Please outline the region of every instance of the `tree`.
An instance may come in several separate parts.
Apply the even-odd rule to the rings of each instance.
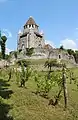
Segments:
[[[2,58],[5,59],[5,47],[6,49],[5,45],[7,38],[6,36],[1,36],[1,40],[0,45],[1,43],[1,48]]]
[[[31,69],[28,67],[24,67],[23,63],[21,61],[21,77],[20,75],[21,81],[21,87],[25,87],[26,80],[27,81],[28,81],[31,74]]]
[[[14,51],[14,56],[16,60],[17,58],[17,51]]]
[[[52,67],[62,67],[62,66],[61,62],[60,65],[57,60],[58,59],[55,59],[51,60],[47,60],[44,65],[46,68],[47,66],[49,70],[48,75],[48,80],[50,78],[50,74],[52,71]]]
[[[60,47],[61,50],[64,50],[64,48],[62,44]]]
[[[76,51],[78,50],[74,51],[71,49],[67,49],[67,51],[69,55],[73,55],[74,58],[76,63],[78,63],[78,51]]]
[[[77,64],[78,62],[78,51],[75,51],[73,57],[74,55],[75,61]]]
[[[51,68],[54,66],[57,66],[57,60],[55,59],[51,60],[48,60],[46,61],[44,66],[49,68],[50,73],[51,72]]]
[[[49,74],[48,75],[48,79],[51,79],[53,77],[53,73],[51,77],[50,75],[51,71],[51,67],[54,66],[58,67],[62,67],[62,72],[61,70],[62,74],[62,80],[60,76],[60,79],[59,78],[56,74],[55,78],[52,79],[57,79],[61,81],[59,81],[57,82],[59,86],[59,82],[60,84],[60,86],[61,88],[57,96],[56,95],[56,99],[54,102],[51,98],[51,100],[49,104],[51,104],[55,106],[57,103],[58,105],[58,101],[60,97],[61,92],[63,89],[64,94],[64,98],[65,108],[67,108],[68,97],[67,94],[67,88],[66,77],[67,79],[66,74],[66,69],[67,71],[66,66],[66,65],[62,63],[58,63],[56,59],[55,61],[46,61],[45,66],[48,66],[48,69],[50,66]],[[54,80],[52,80],[52,81],[53,81]],[[61,83],[62,83],[62,84],[61,85]]]
[[[71,49],[67,49],[68,54],[70,55],[74,55],[74,51]]]
[[[22,63],[24,67],[28,67],[30,65],[30,61],[28,61],[24,59],[22,60],[18,60],[17,63],[20,67],[21,66],[21,62]]]

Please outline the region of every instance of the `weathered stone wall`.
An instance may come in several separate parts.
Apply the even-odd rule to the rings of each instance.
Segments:
[[[57,59],[69,60],[74,63],[75,63],[75,60],[73,56],[71,54],[71,56],[67,53],[68,52],[63,50],[57,49],[52,49],[50,50],[48,55],[50,55],[47,57]]]
[[[33,48],[42,47],[43,47],[45,43],[43,36],[41,37],[36,36],[34,32],[36,32],[35,29],[30,29],[29,31],[27,27],[28,34],[27,32],[27,36],[20,38],[21,35],[25,34],[26,29],[25,31],[22,32],[24,33],[19,34],[18,37],[18,41],[17,46],[18,50],[23,48],[23,45],[25,49],[28,48],[35,47]]]
[[[24,59],[22,58],[31,59],[42,59],[49,58],[58,59],[62,59],[67,61],[67,60],[73,63],[75,63],[75,60],[73,56],[71,56],[65,51],[58,49],[50,49],[38,48],[34,48],[34,52],[31,57],[26,56],[25,52],[21,52],[18,56],[18,58]]]

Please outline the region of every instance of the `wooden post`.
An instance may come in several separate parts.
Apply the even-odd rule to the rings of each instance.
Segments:
[[[67,108],[68,97],[67,96],[67,90],[66,77],[66,67],[67,66],[63,65],[63,70],[62,68],[63,75],[62,79],[63,81],[63,85],[64,97],[65,108]]]

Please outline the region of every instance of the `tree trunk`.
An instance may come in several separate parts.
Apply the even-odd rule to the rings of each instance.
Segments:
[[[50,78],[50,74],[51,72],[49,70],[48,75],[47,77],[49,81]]]
[[[51,71],[51,64],[50,66],[50,73]]]
[[[63,67],[63,86],[64,96],[65,108],[67,108],[68,97],[67,94],[67,87],[66,80],[65,67]]]
[[[58,102],[60,99],[60,95],[62,91],[62,87],[61,89],[56,97],[55,104],[55,105],[59,103]]]
[[[25,81],[23,79],[21,82],[21,87],[25,87]]]
[[[47,105],[51,105],[56,106],[60,100],[60,95],[62,91],[62,87],[59,91],[58,95],[55,97],[55,101],[52,100],[54,99],[50,99],[49,101],[49,104]]]

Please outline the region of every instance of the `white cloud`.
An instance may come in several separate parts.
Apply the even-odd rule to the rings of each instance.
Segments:
[[[6,48],[6,54],[9,54],[9,52],[14,51],[8,48]]]
[[[78,49],[78,47],[75,41],[70,39],[64,39],[66,40],[62,40],[60,43],[60,45],[63,45],[65,47],[63,48],[69,49],[73,49],[74,50]]]
[[[45,44],[50,44],[54,49],[55,47],[55,46],[53,42],[49,40],[45,40]]]
[[[2,35],[8,36],[7,37],[7,38],[11,38],[12,37],[12,33],[7,29],[3,29],[2,31]]]

